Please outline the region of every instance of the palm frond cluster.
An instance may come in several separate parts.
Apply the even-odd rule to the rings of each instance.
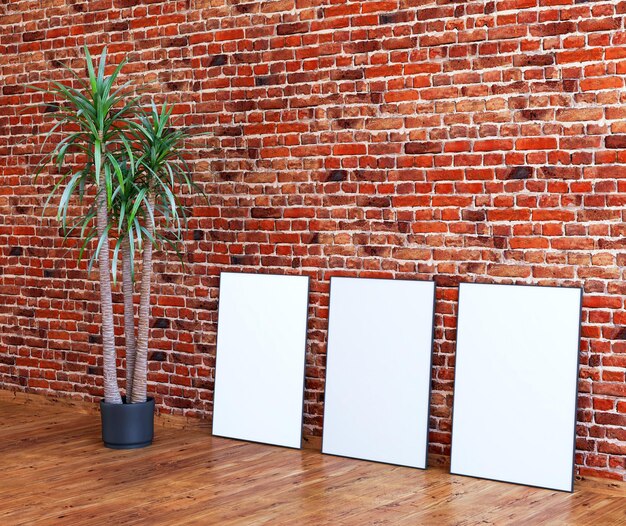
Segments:
[[[48,196],[44,209],[49,206],[55,195],[61,194],[56,214],[66,238],[79,234],[82,241],[78,260],[84,257],[93,239],[97,239],[96,249],[89,254],[90,271],[105,243],[105,236],[99,235],[95,221],[99,199],[105,196],[108,211],[106,237],[115,239],[111,269],[114,280],[118,277],[120,253],[123,240],[127,237],[130,242],[132,262],[145,243],[171,248],[179,255],[188,213],[176,193],[181,184],[191,191],[200,191],[192,179],[191,170],[183,155],[185,141],[192,136],[186,128],[173,128],[171,121],[173,107],[163,104],[159,109],[153,99],[143,108],[136,88],[129,81],[114,89],[114,85],[127,60],[122,61],[109,76],[105,76],[107,51],[104,47],[97,64],[86,47],[88,79],[84,80],[74,71],[64,66],[78,82],[77,88],[53,80],[47,88],[29,86],[48,95],[54,100],[56,111],[45,113],[55,123],[45,135],[42,148],[62,132],[63,138],[54,144],[37,168],[36,177],[52,162],[61,172],[68,164],[69,157],[81,153],[84,161],[69,171],[65,171]],[[69,214],[71,204],[83,205],[78,215]],[[147,227],[149,217],[153,224],[160,225],[152,236]],[[85,199],[95,194],[96,199]],[[155,204],[150,206],[150,196]]]
[[[192,179],[190,168],[183,155],[185,142],[190,136],[188,130],[174,127],[171,122],[173,108],[164,103],[159,109],[153,100],[144,108],[138,88],[127,82],[116,88],[116,81],[126,62],[122,62],[107,76],[106,47],[96,62],[85,47],[88,78],[83,80],[78,73],[66,67],[77,82],[72,86],[53,81],[46,88],[31,87],[43,93],[54,124],[46,134],[42,145],[58,140],[38,166],[36,177],[52,163],[62,174],[45,203],[44,210],[60,191],[57,213],[65,238],[79,235],[83,240],[78,259],[82,258],[94,242],[96,247],[89,255],[89,270],[98,261],[101,299],[105,402],[122,403],[117,380],[111,276],[115,282],[120,266],[123,279],[124,317],[126,344],[126,402],[145,402],[153,246],[171,247],[180,258],[183,236],[187,223],[187,212],[177,194],[185,187],[192,193],[199,190]],[[138,323],[135,331],[134,300],[135,262],[139,253],[142,260]],[[111,257],[110,240],[114,240]]]

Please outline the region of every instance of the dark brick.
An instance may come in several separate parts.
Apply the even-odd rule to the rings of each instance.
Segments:
[[[210,391],[214,389],[214,381],[212,380],[200,378],[193,378],[192,381],[192,386],[197,389],[201,389],[208,390]]]
[[[149,361],[158,362],[163,362],[167,360],[167,356],[165,352],[161,351],[153,351],[149,353],[148,359]]]
[[[533,55],[521,54],[515,55],[513,59],[514,66],[518,67],[535,66],[540,67],[554,64],[555,60],[555,55],[551,53],[549,54]]]
[[[600,366],[601,362],[601,360],[600,356],[596,355],[591,355],[589,358],[589,366],[592,367],[596,367]]]
[[[432,142],[425,141],[421,142],[410,142],[405,145],[405,153],[410,154],[441,153],[442,149],[442,144],[438,142]]]
[[[330,171],[326,180],[328,182],[338,182],[347,180],[348,173],[347,170],[340,169],[336,169]]]
[[[153,328],[160,329],[166,329],[170,327],[170,320],[166,318],[156,318],[153,323]]]
[[[406,22],[413,20],[413,13],[410,11],[399,11],[394,13],[384,13],[379,15],[379,24],[384,25],[392,24],[396,24]]]
[[[19,85],[6,85],[2,87],[2,91],[4,95],[14,95],[24,93],[24,87]]]
[[[239,100],[226,104],[226,108],[234,112],[243,112],[255,110],[257,107],[257,103],[253,100]]]
[[[309,28],[309,24],[304,22],[296,22],[298,23],[283,24],[277,25],[277,35],[288,35],[300,33],[304,33],[308,32]]]
[[[507,174],[506,179],[511,180],[517,180],[528,179],[532,177],[533,171],[532,167],[524,166],[518,166],[511,169]]]
[[[189,43],[188,37],[184,36],[175,37],[166,39],[163,43],[163,47],[188,47]]]
[[[184,91],[184,90],[186,86],[187,85],[185,81],[182,81],[178,82],[167,82],[166,85],[170,92],[179,92]]]
[[[331,80],[358,80],[364,78],[364,73],[363,69],[351,69],[347,70],[331,70],[330,75]]]
[[[362,122],[362,120],[360,119],[337,119],[335,122],[338,127],[342,129],[349,129],[358,128]]]
[[[502,236],[496,236],[492,238],[493,240],[493,244],[494,248],[500,249],[504,249],[507,248],[508,242],[507,238]]]
[[[241,14],[248,14],[254,12],[258,9],[258,5],[256,3],[252,2],[250,3],[246,3],[236,4],[234,7],[237,12]]]
[[[41,40],[44,40],[45,36],[45,31],[40,30],[42,31],[37,31],[25,32],[22,34],[22,38],[24,42],[29,42]]]
[[[480,222],[486,220],[486,214],[485,210],[462,210],[462,219],[466,221]]]
[[[226,126],[224,127],[219,127],[214,130],[215,135],[220,136],[239,136],[243,135],[243,128],[240,126]]]
[[[210,67],[217,66],[221,66],[226,64],[227,62],[227,55],[223,54],[219,54],[211,57],[209,64]]]
[[[16,360],[15,356],[1,355],[0,356],[0,364],[9,365],[14,365]]]
[[[256,207],[251,209],[251,217],[256,218],[278,218],[282,217],[282,210],[279,208],[268,208]]]
[[[626,149],[626,135],[611,135],[606,137],[605,138],[605,147],[609,149]]]
[[[104,27],[107,32],[116,32],[127,31],[129,28],[129,22],[127,21],[115,21],[117,22],[112,22],[108,24]]]
[[[537,120],[546,120],[552,116],[554,110],[548,109],[525,109],[518,112],[523,119],[532,121]]]
[[[263,86],[279,84],[281,83],[281,79],[279,75],[268,75],[264,76],[259,76],[255,77],[255,86]]]
[[[258,259],[254,256],[231,256],[230,259],[231,264],[233,265],[250,266],[258,264]]]
[[[364,207],[368,207],[383,208],[391,206],[391,197],[361,196],[357,196],[357,206]]]

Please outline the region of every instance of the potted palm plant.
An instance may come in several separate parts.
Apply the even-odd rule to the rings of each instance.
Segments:
[[[190,136],[187,130],[174,128],[171,123],[172,109],[164,105],[159,109],[153,102],[146,111],[136,90],[129,81],[116,88],[116,82],[126,59],[107,76],[107,49],[103,49],[99,60],[93,59],[85,47],[88,78],[84,81],[77,72],[67,68],[74,78],[74,86],[52,81],[48,87],[33,87],[44,94],[44,103],[55,105],[55,111],[49,114],[55,122],[43,141],[54,140],[51,151],[45,154],[37,170],[36,176],[53,163],[64,172],[52,190],[44,207],[61,191],[56,214],[66,238],[78,234],[83,241],[77,256],[80,262],[86,252],[90,251],[88,270],[97,262],[99,273],[104,395],[101,405],[102,437],[106,446],[121,449],[144,447],[153,441],[154,399],[147,396],[147,370],[153,254],[154,247],[173,247],[179,256],[186,224],[186,211],[177,194],[184,185],[192,192],[198,191],[183,155],[185,142]],[[112,287],[116,285],[120,266],[122,277],[126,370],[125,397],[120,392],[117,370],[118,356],[115,344]],[[135,316],[135,272],[139,267],[141,272],[138,317]]]

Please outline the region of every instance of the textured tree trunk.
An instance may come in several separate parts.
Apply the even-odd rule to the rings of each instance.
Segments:
[[[152,268],[152,252],[153,248],[151,240],[146,239],[143,246],[142,263],[142,272],[140,288],[140,299],[136,357],[133,381],[132,403],[146,402],[147,398],[147,360],[149,337],[150,307],[150,299]],[[152,238],[154,235],[154,225],[151,218],[151,214],[147,213],[147,230]],[[154,198],[150,196],[148,200],[151,210],[154,210]]]
[[[108,221],[107,200],[105,188],[105,178],[103,162],[101,162],[99,178],[99,192],[97,198],[97,232],[100,239],[104,238],[98,257],[102,322],[101,330],[102,334],[104,371],[104,395],[106,403],[122,403],[117,377],[113,311],[112,302],[110,267],[109,247],[107,227]]]
[[[126,350],[126,400],[130,403],[132,396],[134,368],[135,368],[136,348],[135,329],[134,306],[133,297],[134,289],[133,285],[131,251],[130,241],[127,235],[123,240],[121,245],[122,259],[123,288],[124,304],[124,319]]]

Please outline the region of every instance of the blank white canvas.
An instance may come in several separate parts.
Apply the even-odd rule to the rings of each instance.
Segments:
[[[399,280],[349,278],[331,278],[331,284],[322,453],[421,468],[426,468],[435,286],[433,282]]]
[[[220,279],[220,286],[213,423],[213,435],[296,448],[301,448],[305,354],[308,301],[308,277],[222,272]]]
[[[476,284],[462,284],[460,288],[453,412],[451,473],[567,491],[573,491],[573,463],[577,392],[581,289],[531,286]]]

